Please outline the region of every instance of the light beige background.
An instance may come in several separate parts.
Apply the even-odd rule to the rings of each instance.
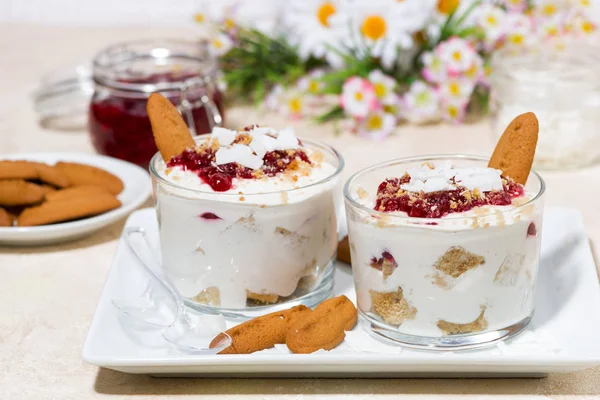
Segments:
[[[234,398],[249,394],[254,398],[370,398],[404,394],[408,398],[437,398],[442,394],[479,398],[487,393],[503,398],[507,395],[563,397],[576,394],[589,399],[600,394],[600,367],[575,374],[556,374],[543,379],[464,380],[362,379],[343,380],[289,379],[275,380],[257,379],[159,379],[104,370],[82,363],[80,356],[82,345],[114,253],[123,224],[121,221],[85,239],[57,246],[32,248],[0,248],[0,399],[81,399],[104,398],[155,398],[159,396],[197,394],[212,398]],[[2,24],[0,31],[0,154],[28,151],[93,151],[85,131],[81,129],[68,132],[41,128],[34,113],[30,96],[42,74],[55,69],[90,60],[98,49],[113,42],[138,38],[169,36],[193,37],[198,33],[194,30],[125,28],[56,28],[19,24]],[[338,148],[346,159],[345,177],[363,166],[395,157],[422,153],[449,152],[489,154],[494,144],[488,121],[462,126],[399,126],[396,136],[383,143],[370,142],[346,133],[335,136],[333,126],[316,126],[305,120],[291,123],[304,136],[318,138]],[[572,206],[581,210],[596,254],[600,243],[600,215],[598,209],[600,166],[575,171],[542,173],[548,184],[547,204]],[[258,123],[280,126],[290,123],[278,116],[247,108],[237,108],[228,113],[228,124],[235,126]]]

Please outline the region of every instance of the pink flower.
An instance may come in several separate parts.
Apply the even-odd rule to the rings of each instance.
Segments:
[[[424,65],[422,73],[423,77],[430,83],[438,83],[444,81],[448,76],[448,72],[446,67],[440,58],[432,52],[424,53],[421,59]]]
[[[377,110],[381,108],[381,104],[378,102],[374,86],[366,79],[354,76],[347,79],[343,85],[342,92],[340,99],[340,103],[346,114],[356,118],[363,118],[367,116],[369,112]]]
[[[435,55],[439,58],[448,71],[448,74],[452,76],[457,76],[468,70],[479,56],[471,44],[467,41],[458,37],[453,37],[439,44],[434,50]]]
[[[443,120],[454,123],[460,123],[464,118],[469,100],[468,99],[461,101],[446,101],[442,102],[441,107],[441,115]]]

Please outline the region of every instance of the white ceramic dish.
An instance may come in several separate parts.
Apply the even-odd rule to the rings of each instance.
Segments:
[[[596,270],[580,214],[575,210],[548,207],[544,216],[542,258],[536,301],[537,310],[527,331],[513,341],[482,350],[446,353],[417,351],[388,346],[366,335],[358,325],[344,343],[332,351],[305,355],[289,354],[285,348],[271,349],[249,355],[203,356],[190,356],[177,353],[152,333],[140,334],[124,328],[118,317],[118,311],[111,305],[111,299],[121,297],[124,291],[141,293],[146,284],[134,263],[133,257],[121,241],[118,249],[83,349],[83,359],[87,363],[124,372],[168,376],[288,377],[492,377],[541,376],[555,372],[570,372],[587,368],[600,364],[600,342],[597,337],[600,326],[600,289]],[[127,226],[141,226],[146,229],[153,243],[158,243],[157,225],[154,210],[146,209],[133,213],[127,221]],[[344,294],[355,300],[350,268],[346,264],[337,263],[335,294]]]
[[[58,161],[79,162],[102,168],[118,176],[124,183],[124,189],[118,197],[122,204],[119,208],[100,215],[75,221],[35,227],[0,227],[0,245],[45,245],[75,239],[92,233],[123,218],[137,208],[147,199],[151,192],[151,182],[148,173],[140,167],[125,161],[109,157],[91,154],[77,153],[21,153],[17,154],[0,155],[1,160],[29,160],[53,164]]]

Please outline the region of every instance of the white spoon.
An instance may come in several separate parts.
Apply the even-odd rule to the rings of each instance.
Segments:
[[[139,322],[158,328],[163,328],[162,337],[183,353],[205,355],[218,353],[231,344],[231,338],[223,332],[225,328],[224,318],[220,316],[193,314],[188,312],[181,295],[164,272],[162,267],[153,251],[143,228],[139,227],[125,228],[123,235],[125,242],[136,257],[144,271],[153,282],[159,285],[167,298],[158,300],[150,282],[142,296],[132,302],[113,299],[113,305],[123,313]],[[210,343],[218,335],[220,340],[216,347],[209,348]],[[175,306],[175,312],[165,304],[171,301]]]

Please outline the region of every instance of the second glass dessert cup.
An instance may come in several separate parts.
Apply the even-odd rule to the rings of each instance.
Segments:
[[[156,154],[150,164],[159,229],[163,263],[167,274],[185,299],[186,304],[202,312],[220,314],[231,319],[246,319],[298,305],[314,306],[329,296],[333,286],[334,260],[338,240],[335,191],[339,188],[339,176],[344,164],[340,155],[330,147],[303,139],[303,146],[322,154],[325,161],[335,167],[334,172],[324,179],[299,188],[265,193],[222,193],[190,188],[167,179],[158,172],[157,163],[161,162],[161,154]],[[200,136],[197,141],[205,140]]]
[[[410,168],[450,161],[456,167],[485,167],[488,160],[481,157],[446,155],[399,159],[376,165],[358,172],[348,180],[344,189],[352,264],[360,322],[364,329],[374,336],[386,341],[412,348],[438,350],[457,350],[483,347],[513,336],[525,329],[533,315],[541,236],[544,184],[540,176],[532,171],[524,188],[526,197],[518,204],[449,214],[442,218],[414,218],[404,214],[375,211],[367,199],[375,195],[379,184],[387,178],[400,177]]]

